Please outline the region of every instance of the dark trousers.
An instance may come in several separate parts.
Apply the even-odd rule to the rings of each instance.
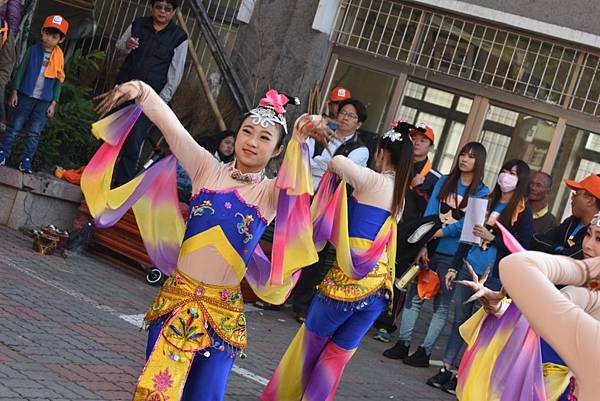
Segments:
[[[303,270],[300,278],[294,289],[292,304],[294,313],[306,316],[317,287],[335,262],[336,258],[335,249],[328,243],[323,250],[319,254],[319,261]]]
[[[117,187],[124,184],[134,178],[137,172],[137,166],[140,150],[151,126],[152,122],[143,114],[141,114],[124,143],[120,153],[120,158],[117,164],[115,173],[114,186]]]

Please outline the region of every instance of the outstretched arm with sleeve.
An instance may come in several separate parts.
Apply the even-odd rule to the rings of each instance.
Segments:
[[[218,163],[210,153],[198,144],[188,131],[186,130],[171,109],[158,95],[150,86],[140,81],[135,81],[121,85],[121,90],[131,91],[130,98],[137,98],[138,103],[142,105],[144,114],[160,129],[172,152],[189,175],[192,180],[194,191],[197,191],[210,170],[216,167]]]
[[[504,287],[535,330],[556,350],[574,372],[577,379],[586,381],[592,375],[596,375],[600,365],[600,323],[560,292],[553,284],[582,286],[591,278],[600,277],[600,258],[589,259],[585,261],[578,261],[565,257],[530,251],[509,255],[500,262],[500,276]]]

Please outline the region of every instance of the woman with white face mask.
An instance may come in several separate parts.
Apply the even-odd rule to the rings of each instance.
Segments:
[[[449,289],[453,287],[455,279],[462,280],[470,280],[471,276],[463,262],[469,263],[479,277],[489,275],[485,285],[494,290],[500,290],[500,285],[498,270],[498,262],[509,253],[503,242],[502,236],[494,223],[499,222],[511,232],[525,248],[528,248],[533,234],[533,218],[531,210],[526,206],[526,196],[529,184],[530,170],[529,166],[522,160],[514,159],[508,161],[503,165],[494,189],[489,196],[487,220],[484,226],[476,225],[473,230],[473,234],[481,238],[481,245],[462,243],[454,257],[453,266],[446,275],[444,284]],[[428,380],[427,384],[453,394],[456,386],[456,378],[451,374],[451,369],[458,366],[464,342],[459,333],[458,328],[474,313],[474,303],[464,303],[472,294],[471,290],[462,286],[456,286],[454,294],[455,308],[454,319],[443,360],[444,365],[436,375]]]

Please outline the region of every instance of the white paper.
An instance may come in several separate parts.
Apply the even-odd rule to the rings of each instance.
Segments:
[[[475,225],[484,225],[487,208],[488,200],[479,198],[469,197],[468,203],[466,208],[464,222],[460,238],[461,242],[473,243],[479,245],[481,244],[481,238],[473,234],[473,229]]]

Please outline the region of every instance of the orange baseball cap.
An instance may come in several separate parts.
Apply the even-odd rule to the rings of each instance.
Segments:
[[[435,297],[439,291],[441,284],[438,276],[436,272],[431,270],[423,270],[419,272],[417,280],[417,292],[420,299],[425,300],[431,299]]]
[[[578,182],[573,180],[565,179],[564,181],[567,186],[572,189],[576,190],[581,189],[585,190],[600,200],[600,176],[593,174]]]
[[[330,101],[333,102],[339,102],[351,98],[351,93],[348,89],[338,86],[333,89],[330,96]]]
[[[54,28],[62,32],[66,37],[69,26],[69,24],[65,18],[60,15],[49,15],[45,20],[43,24],[42,28]]]
[[[433,145],[435,142],[435,136],[434,132],[431,127],[430,127],[425,124],[421,123],[417,123],[416,125],[415,123],[415,128],[411,130],[411,135],[416,132],[422,134],[428,138],[431,142]]]

